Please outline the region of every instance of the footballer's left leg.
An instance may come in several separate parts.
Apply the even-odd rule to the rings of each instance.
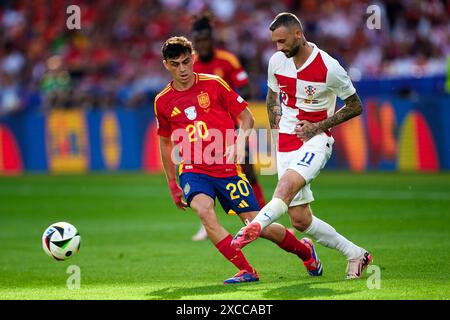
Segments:
[[[361,277],[364,269],[371,263],[373,259],[370,253],[355,244],[340,234],[330,225],[326,222],[314,216],[308,203],[301,205],[290,207],[288,212],[293,226],[298,230],[307,234],[315,238],[317,242],[329,248],[336,249],[346,256],[348,261],[347,270],[347,279],[352,279]]]
[[[296,229],[313,237],[317,240],[317,242],[327,247],[339,250],[341,252],[349,259],[354,259],[358,257],[362,254],[362,249],[341,235],[330,225],[324,221],[312,215],[312,212],[308,203],[301,205],[290,207],[288,211],[292,224]]]

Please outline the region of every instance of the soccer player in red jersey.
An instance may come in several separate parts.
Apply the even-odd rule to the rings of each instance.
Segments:
[[[242,67],[238,58],[232,53],[222,49],[215,48],[214,44],[213,31],[209,17],[205,15],[197,18],[192,25],[192,30],[193,42],[196,53],[194,57],[194,71],[198,73],[213,74],[219,76],[224,80],[247,101],[251,98],[249,85],[248,75]],[[253,166],[249,161],[249,151],[247,146],[246,162],[241,164],[243,171],[250,183],[256,198],[260,207],[263,207],[266,203],[262,187],[259,183]],[[198,232],[193,236],[192,240],[203,240],[207,238],[206,232],[203,225]]]
[[[155,98],[154,105],[160,139],[160,149],[164,169],[173,200],[179,209],[192,208],[198,216],[205,227],[210,240],[221,254],[240,270],[236,275],[224,281],[224,283],[233,283],[258,281],[259,277],[254,268],[248,263],[242,251],[234,249],[231,245],[232,237],[219,222],[214,209],[216,197],[226,213],[236,213],[243,221],[251,221],[256,215],[259,208],[246,176],[240,174],[240,167],[237,163],[243,161],[244,155],[240,151],[245,143],[254,120],[245,100],[230,88],[227,83],[217,76],[194,73],[193,66],[192,43],[183,37],[172,37],[166,41],[162,48],[163,62],[173,79]],[[322,274],[322,266],[311,241],[307,238],[299,240],[283,226],[279,224],[271,224],[260,235],[274,242],[285,251],[296,254],[303,262],[309,274],[314,276]],[[179,168],[179,185],[176,177],[174,150],[178,150],[181,161]],[[234,138],[235,124],[234,118],[239,125],[239,134]],[[230,132],[234,133],[231,140],[226,137]]]
[[[209,16],[201,16],[195,20],[192,26],[192,34],[195,53],[194,68],[194,72],[212,74],[219,76],[224,80],[246,100],[250,99],[250,94],[248,74],[246,72],[242,67],[238,58],[231,52],[221,49],[215,48],[213,32]]]
[[[268,69],[268,92],[266,100],[269,120],[272,129],[278,129],[277,167],[279,180],[272,199],[259,213],[253,221],[239,231],[231,244],[236,248],[241,248],[257,238],[260,232],[287,212],[294,227],[298,230],[314,237],[321,244],[339,251],[348,259],[346,279],[361,278],[363,270],[372,262],[372,255],[366,250],[358,246],[341,235],[330,225],[312,214],[310,204],[314,199],[310,185],[330,158],[334,141],[330,129],[362,113],[362,104],[347,73],[337,61],[313,43],[306,41],[300,21],[296,16],[290,13],[281,13],[274,19],[269,28],[272,32],[272,39],[278,50],[270,59]],[[335,113],[336,96],[345,101],[345,106]]]

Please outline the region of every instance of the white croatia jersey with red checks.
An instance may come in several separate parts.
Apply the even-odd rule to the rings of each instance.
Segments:
[[[281,95],[281,114],[278,144],[278,152],[287,152],[299,149],[303,143],[295,134],[295,127],[299,120],[306,120],[310,122],[319,122],[333,115],[335,111],[336,96],[343,100],[353,95],[356,91],[347,73],[342,67],[337,60],[333,58],[314,44],[309,42],[313,49],[312,53],[303,65],[297,69],[292,58],[287,58],[283,52],[277,52],[270,58],[268,69],[268,87],[273,91]],[[326,134],[331,137],[331,133],[327,130]]]

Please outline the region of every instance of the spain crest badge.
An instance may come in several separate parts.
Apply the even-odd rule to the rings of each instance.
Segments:
[[[210,99],[208,93],[204,92],[203,92],[197,96],[198,102],[200,107],[206,111],[208,111],[210,106]]]

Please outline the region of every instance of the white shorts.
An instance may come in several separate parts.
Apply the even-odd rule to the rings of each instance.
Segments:
[[[278,178],[280,179],[289,168],[297,172],[306,180],[306,184],[297,194],[293,199],[289,206],[291,207],[312,202],[314,199],[310,186],[311,181],[316,178],[331,156],[334,139],[324,133],[315,136],[302,145],[302,147],[297,150],[288,152],[277,152],[277,162]]]

